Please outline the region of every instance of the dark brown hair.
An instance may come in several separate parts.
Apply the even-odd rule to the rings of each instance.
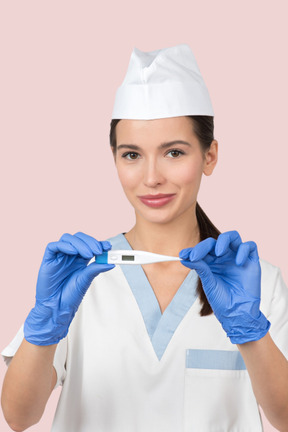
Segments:
[[[199,140],[203,154],[209,149],[211,144],[214,139],[214,118],[211,116],[186,116],[191,119],[193,131]],[[209,237],[217,239],[220,233],[220,232],[213,224],[197,202],[196,205],[196,216],[199,228],[200,236],[201,241]],[[207,316],[213,312],[211,307],[204,292],[200,278],[199,278],[197,290],[202,307],[201,306],[200,316]],[[110,145],[115,155],[116,153],[116,126],[120,119],[112,119],[110,126]]]

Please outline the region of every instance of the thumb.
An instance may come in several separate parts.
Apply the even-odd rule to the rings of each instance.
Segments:
[[[181,260],[182,264],[196,271],[200,278],[203,286],[203,288],[207,297],[214,291],[216,283],[215,282],[214,276],[208,265],[203,260],[195,261],[187,261]]]
[[[94,262],[83,269],[83,270],[78,276],[77,281],[80,287],[88,287],[91,283],[94,278],[101,272],[105,272],[114,268],[116,266],[113,264],[101,264]]]

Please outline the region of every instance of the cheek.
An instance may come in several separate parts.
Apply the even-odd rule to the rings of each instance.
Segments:
[[[137,170],[126,169],[128,168],[126,167],[118,166],[117,169],[119,179],[122,186],[124,190],[127,190],[132,189],[137,186],[140,180],[140,176]]]
[[[194,164],[184,165],[180,167],[179,166],[178,173],[175,173],[175,183],[177,183],[184,186],[186,185],[188,186],[201,184],[200,183],[202,175],[202,164],[198,163],[200,164]]]

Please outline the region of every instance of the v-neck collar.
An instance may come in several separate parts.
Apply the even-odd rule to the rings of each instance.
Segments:
[[[122,272],[126,278],[128,283],[135,298],[143,318],[147,331],[155,352],[160,361],[167,347],[177,328],[190,308],[194,303],[197,297],[196,288],[197,288],[198,276],[195,270],[191,270],[184,280],[169,304],[162,314],[158,301],[151,285],[141,265],[121,265]],[[133,250],[123,233],[109,239],[113,249]]]

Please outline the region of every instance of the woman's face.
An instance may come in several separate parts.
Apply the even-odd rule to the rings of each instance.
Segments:
[[[211,175],[217,160],[217,141],[213,141],[208,152],[203,154],[198,140],[193,131],[191,119],[183,116],[178,117],[150,120],[121,120],[116,127],[117,148],[114,156],[119,178],[126,196],[134,208],[137,215],[148,221],[156,223],[168,223],[187,213],[194,212],[197,196],[201,181],[202,174]]]

